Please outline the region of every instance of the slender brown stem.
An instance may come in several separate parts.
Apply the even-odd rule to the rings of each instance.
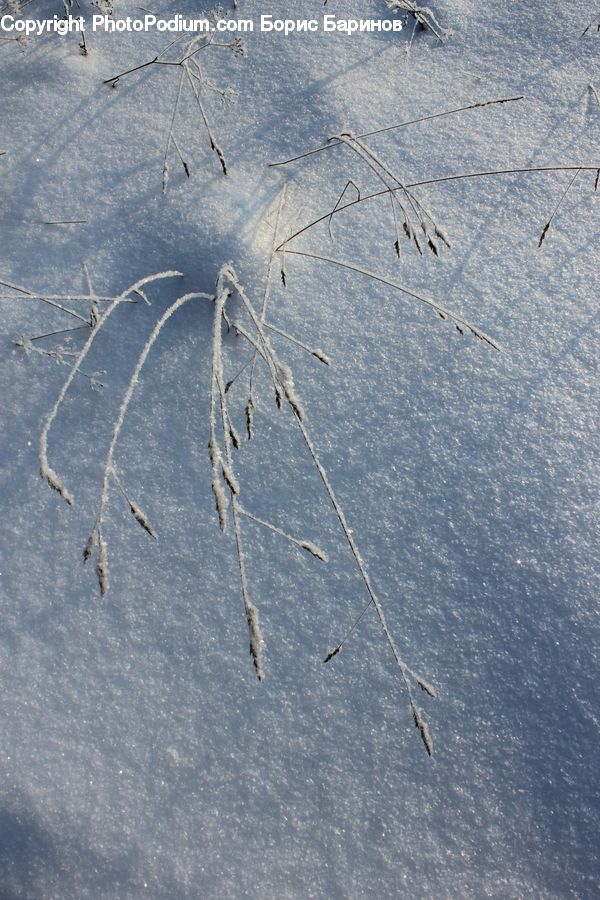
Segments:
[[[498,344],[491,338],[483,332],[469,323],[460,316],[452,312],[431,299],[418,294],[388,279],[353,264],[329,257],[302,251],[294,251],[286,250],[290,254],[326,262],[362,275],[401,292],[413,298],[435,310],[439,315],[450,320],[460,329],[464,329],[496,350],[500,350]]]
[[[565,198],[582,169],[578,169],[570,180],[568,185],[561,196],[552,213],[548,221],[544,227],[540,236],[538,245],[538,249],[540,249],[552,222]]]
[[[491,177],[518,174],[529,174],[543,172],[578,171],[585,171],[596,172],[600,167],[599,165],[585,166],[549,166],[517,168],[513,169],[493,170],[446,176],[416,182],[408,183],[401,187],[377,191],[348,202],[326,213],[304,226],[289,237],[276,248],[277,252],[283,250],[287,244],[313,227],[348,209],[357,205],[386,195],[392,192],[402,191],[411,188],[461,180],[483,177]]]
[[[498,99],[489,101],[485,101],[418,118],[394,125],[385,127],[357,135],[354,137],[363,138],[369,137],[423,122],[490,105],[507,103],[521,100],[525,97],[519,96]],[[342,143],[339,139],[334,139],[327,144],[313,149],[294,157],[281,161],[269,164],[272,167],[283,166],[331,148]]]
[[[70,333],[89,327],[89,323],[84,324],[86,325],[76,326],[72,328],[63,329],[33,336],[29,338],[30,341],[34,341],[49,337],[56,336],[63,334]]]
[[[127,75],[140,70],[156,63],[160,60],[158,55],[152,59],[139,65],[131,68],[120,73],[116,76],[110,78],[103,81],[104,84],[110,84],[115,83],[121,78]]]

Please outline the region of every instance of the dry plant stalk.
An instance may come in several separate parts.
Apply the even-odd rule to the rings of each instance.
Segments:
[[[547,233],[559,209],[574,183],[580,173],[581,169],[577,169],[577,170],[570,180],[554,209],[549,219],[542,230],[538,243],[538,249],[540,249],[545,239]],[[594,190],[596,190],[597,184],[597,175]]]
[[[181,273],[174,271],[166,271],[142,278],[116,297],[112,298],[99,298],[94,295],[66,297],[60,297],[62,301],[68,300],[83,299],[92,302],[102,300],[107,301],[107,306],[90,333],[75,361],[71,370],[60,391],[56,401],[45,420],[40,437],[39,454],[40,476],[71,506],[74,502],[73,497],[63,484],[60,478],[48,462],[48,439],[50,430],[67,392],[97,336],[115,310],[121,304],[130,300],[134,294],[144,297],[142,289],[145,285],[163,278],[180,276]],[[44,301],[60,307],[63,311],[67,311],[63,305],[54,303],[47,297],[39,297]],[[29,299],[37,299],[27,292],[25,296]]]
[[[400,257],[400,234],[398,224],[397,209],[402,217],[402,226],[404,234],[415,246],[420,255],[423,255],[422,241],[426,242],[425,246],[435,255],[439,256],[438,241],[443,243],[449,248],[450,244],[446,234],[436,223],[432,215],[382,159],[378,156],[360,139],[348,133],[343,133],[333,138],[333,140],[346,145],[365,162],[387,189],[391,204],[395,235],[394,247],[397,256]],[[339,209],[339,199],[330,214],[329,229],[332,215]]]
[[[415,699],[413,684],[432,696],[436,695],[432,687],[408,667],[401,656],[387,624],[381,602],[374,588],[356,542],[307,427],[301,402],[296,392],[291,371],[281,360],[269,340],[261,317],[238,278],[231,264],[226,264],[221,270],[217,284],[217,303],[215,309],[215,319],[225,319],[225,305],[233,290],[241,302],[255,332],[251,334],[234,325],[240,335],[250,340],[252,348],[259,348],[258,354],[270,371],[275,388],[277,406],[288,405],[335,513],[370,601],[359,618],[373,605],[407,692],[412,719],[417,727],[428,754],[432,754],[432,743],[426,723]],[[213,341],[213,366],[211,410],[216,409],[218,393],[221,404],[222,419],[221,423],[227,464],[231,464],[231,449],[227,437],[229,417],[225,392],[220,389],[223,379],[222,373],[220,325],[215,322]],[[240,514],[290,539],[289,535],[271,524],[264,522],[241,507],[237,490],[233,490],[221,471],[225,486],[229,487],[236,540],[239,548],[240,532],[239,518]],[[248,610],[255,610],[248,597],[248,586],[241,553],[238,549],[242,592],[249,624],[251,620]],[[352,628],[325,658],[326,663],[337,655],[357,625],[358,620]],[[321,560],[325,555],[310,542],[291,539]],[[254,658],[253,632],[251,627],[251,652]],[[258,677],[262,677],[258,662],[254,659]],[[211,426],[211,442],[214,438],[214,431]],[[221,518],[218,499],[217,507]],[[252,623],[257,621],[252,615]]]
[[[279,199],[264,293],[260,309],[255,306],[230,263],[226,263],[219,272],[213,294],[197,292],[185,294],[172,303],[156,322],[137,360],[117,413],[105,458],[97,514],[83,553],[84,562],[95,556],[95,570],[101,596],[105,597],[109,589],[109,550],[104,530],[111,485],[115,484],[127,503],[129,511],[150,537],[156,538],[156,532],[139,506],[126,492],[117,473],[115,458],[116,447],[134,391],[149,354],[167,322],[184,304],[197,299],[213,303],[208,447],[212,488],[220,529],[226,531],[229,518],[232,522],[243,606],[249,634],[249,648],[257,678],[264,679],[264,644],[258,609],[252,600],[243,547],[243,522],[261,526],[321,561],[326,561],[326,555],[313,541],[291,535],[283,528],[254,514],[243,505],[240,498],[241,488],[235,473],[234,452],[242,446],[229,410],[229,389],[241,372],[249,367],[250,392],[246,408],[247,437],[252,437],[252,417],[255,406],[252,383],[256,362],[265,364],[272,384],[277,407],[289,409],[332,506],[368,597],[367,603],[351,627],[325,658],[326,663],[339,653],[370,608],[374,609],[407,693],[411,716],[428,754],[432,754],[432,743],[428,728],[414,696],[416,687],[434,698],[435,690],[405,663],[387,624],[382,604],[307,426],[303,406],[296,388],[292,371],[275,350],[269,334],[297,345],[322,363],[329,364],[329,358],[319,349],[313,348],[267,321],[272,280],[276,259],[284,252],[278,244],[278,233],[285,196],[285,189]],[[47,482],[71,505],[74,499],[48,462],[48,434],[68,389],[97,336],[117,307],[137,296],[147,301],[145,285],[160,278],[175,277],[181,273],[168,271],[142,279],[114,298],[101,297],[94,292],[89,278],[88,293],[78,298],[89,302],[94,313],[93,327],[86,321],[91,330],[44,424],[40,440],[40,472]],[[252,355],[248,363],[230,380],[226,381],[223,354],[223,328],[234,331],[249,345]],[[291,256],[303,255],[344,266],[378,280],[431,307],[492,346],[493,341],[461,318],[428,299],[351,265],[295,250],[288,250]],[[11,285],[23,299],[32,299],[32,293]],[[417,203],[410,207],[413,215],[425,215]],[[100,302],[106,304],[102,313],[98,312]],[[65,312],[74,312],[60,303]]]
[[[333,217],[360,204],[387,197],[390,201],[395,234],[394,248],[397,256],[400,256],[399,226],[398,211],[402,218],[402,232],[414,244],[421,255],[423,243],[434,255],[439,256],[438,241],[450,246],[446,233],[435,221],[432,215],[420,202],[414,192],[414,188],[470,179],[540,173],[573,172],[573,176],[540,235],[538,247],[542,244],[557,212],[580,172],[595,173],[594,192],[598,187],[600,176],[600,165],[575,165],[541,166],[491,170],[449,175],[420,181],[408,182],[401,178],[365,143],[364,138],[382,134],[415,124],[493,105],[501,105],[522,100],[524,96],[515,96],[479,102],[356,135],[349,132],[343,132],[330,138],[327,143],[287,159],[271,163],[271,167],[280,167],[299,161],[341,145],[346,146],[364,161],[380,182],[384,185],[384,189],[364,193],[353,179],[347,179],[345,186],[333,207],[323,214],[295,231],[278,245],[277,249],[281,254],[294,252],[288,247],[294,240],[323,222],[327,222],[330,238],[332,234],[331,226]],[[343,202],[349,186],[353,186],[357,194],[356,198]],[[349,268],[353,267],[336,260],[327,260]],[[590,84],[591,93],[596,94],[595,89]],[[456,322],[458,331],[462,333],[460,324]],[[442,319],[448,317],[441,312]]]
[[[224,153],[217,140],[208,115],[203,95],[208,90],[216,92],[225,103],[233,93],[228,90],[221,90],[205,77],[198,56],[202,51],[212,48],[228,49],[237,57],[245,55],[245,48],[242,40],[237,37],[224,44],[217,41],[216,33],[202,34],[198,35],[188,42],[177,59],[165,58],[175,42],[171,41],[161,52],[149,60],[103,81],[114,89],[123,78],[150,67],[170,67],[180,72],[167,139],[163,161],[162,174],[162,192],[167,193],[170,175],[169,160],[172,146],[186,176],[190,177],[190,167],[183,154],[175,134],[176,119],[181,105],[184,84],[187,84],[194,102],[198,109],[203,126],[208,136],[211,149],[218,159],[223,174],[227,176],[227,165]],[[218,13],[213,14],[218,17]]]

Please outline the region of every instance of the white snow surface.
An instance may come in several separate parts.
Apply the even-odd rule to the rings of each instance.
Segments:
[[[162,194],[162,164],[182,67],[147,66],[110,87],[102,81],[156,56],[171,38],[158,33],[87,35],[89,54],[81,56],[76,34],[0,43],[0,280],[54,296],[87,292],[84,264],[97,294],[112,297],[143,276],[174,268],[184,275],[148,286],[150,303],[122,304],[99,335],[81,369],[103,373],[100,393],[76,376],[49,434],[49,461],[76,499],[72,509],[38,477],[38,434],[69,370],[43,355],[23,352],[14,341],[78,324],[66,314],[1,286],[0,386],[2,397],[0,517],[0,897],[4,900],[255,898],[591,898],[600,896],[598,704],[598,358],[599,219],[593,172],[579,172],[538,250],[539,237],[575,171],[475,178],[413,189],[450,238],[451,248],[420,256],[404,237],[398,260],[389,196],[355,206],[312,228],[287,246],[357,265],[438,302],[493,337],[499,353],[408,296],[332,263],[286,254],[286,287],[274,262],[267,320],[331,358],[330,368],[273,332],[269,339],[292,373],[310,431],[406,663],[434,685],[439,697],[415,696],[435,742],[430,759],[413,724],[402,679],[372,608],[334,660],[322,662],[370,599],[288,406],[278,411],[266,366],[256,368],[255,437],[245,440],[246,369],[227,394],[242,446],[233,459],[244,508],[327,553],[326,564],[246,519],[241,524],[250,595],[265,637],[265,681],[258,683],[250,657],[233,531],[220,532],[211,492],[208,453],[212,304],[198,299],[180,308],[156,341],[134,392],[114,458],[119,479],[160,535],[154,542],[136,522],[114,484],[105,522],[111,589],[101,599],[92,561],[82,567],[82,550],[93,526],[113,420],[139,354],[160,313],[186,291],[214,292],[218,269],[229,260],[256,306],[261,307],[281,187],[287,183],[279,240],[332,210],[350,178],[367,195],[382,184],[349,147],[336,147],[278,169],[267,164],[307,151],[343,131],[359,134],[482,101],[523,95],[523,99],[415,124],[364,140],[407,183],[478,171],[560,165],[600,166],[599,35],[594,3],[437,0],[429,5],[452,34],[443,44],[425,31],[396,34],[245,34],[246,57],[213,47],[201,54],[205,78],[237,93],[227,106],[204,84],[202,97],[230,173],[224,177],[188,88],[184,90],[174,132],[191,175],[187,178],[171,145],[168,193]],[[239,0],[238,17],[392,17],[380,0],[290,0],[285,5]],[[222,330],[227,378],[251,356],[243,340]],[[157,0],[153,13],[195,15],[209,4]],[[34,341],[36,348],[81,348],[84,331]],[[31,0],[22,16],[63,14],[59,1]],[[135,4],[114,0],[114,17],[141,14]],[[231,312],[242,319],[240,299],[231,298]]]

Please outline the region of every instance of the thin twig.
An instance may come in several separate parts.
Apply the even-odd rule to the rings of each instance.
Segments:
[[[54,404],[45,421],[40,435],[39,452],[40,475],[53,489],[57,491],[69,505],[73,505],[73,499],[69,492],[65,489],[57,475],[48,463],[48,437],[53,422],[75,375],[76,369],[74,368],[65,381]],[[79,369],[98,334],[114,311],[129,295],[147,284],[162,278],[179,277],[182,273],[175,271],[165,271],[151,276],[147,276],[141,279],[113,300],[105,309],[102,315],[88,337],[73,366]]]
[[[555,207],[548,221],[544,227],[540,236],[538,244],[538,249],[540,249],[552,222],[562,203],[569,191],[581,170],[579,168],[574,174]]]
[[[183,67],[194,95],[209,137],[211,148],[217,156],[224,175],[227,175],[227,166],[223,151],[218,144],[213,133],[203,104],[187,63],[183,63]]]
[[[323,363],[327,365],[331,365],[331,360],[318,348],[311,348],[303,342],[281,329],[268,322],[264,322],[264,327],[273,332],[281,336],[316,358]]]
[[[325,553],[313,543],[308,541],[296,538],[271,523],[264,520],[249,512],[238,503],[238,512],[250,520],[263,527],[283,537],[295,545],[309,552],[314,556],[322,561],[326,562],[327,558]]]
[[[538,173],[542,172],[583,171],[597,172],[600,166],[596,165],[589,166],[573,165],[571,166],[546,166],[485,171],[446,176],[406,184],[401,187],[391,189],[394,192],[412,188],[474,178]],[[336,210],[331,210],[312,221],[294,233],[279,245],[275,250],[280,251],[284,249],[288,243],[318,224],[329,219],[331,215],[336,215],[359,204],[388,195],[391,190],[387,189],[374,192],[340,206]]]
[[[287,187],[287,182],[280,191],[278,199],[276,216],[273,233],[271,248],[265,281],[265,287],[262,300],[260,316],[263,325],[265,322],[270,296],[273,264],[276,257],[275,251],[281,216],[286,197]],[[249,377],[249,397],[252,398],[253,385],[256,356],[256,351],[251,362],[251,367]]]
[[[175,120],[177,113],[180,101],[185,74],[185,70],[182,68],[179,84],[168,134],[164,157],[163,168],[163,186],[162,184],[163,193],[166,193],[168,182],[168,156],[171,141],[175,139],[173,133]],[[179,153],[180,158],[184,166],[187,175],[189,176],[189,172]]]
[[[63,334],[71,333],[77,331],[82,330],[89,327],[89,322],[86,322],[86,324],[79,326],[75,326],[71,328],[62,329],[32,336],[27,339],[31,342],[45,338],[50,337],[57,336]]]
[[[502,104],[517,101],[524,99],[524,95],[512,97],[503,98],[487,101],[478,102],[473,104],[422,117],[357,135],[356,138],[365,138],[395,130],[415,124],[455,114],[473,109],[496,104]],[[334,139],[330,142],[291,158],[269,164],[272,167],[283,166],[329,149],[342,143],[339,139]]]
[[[479,329],[469,323],[459,315],[449,310],[430,298],[425,297],[390,280],[353,264],[336,259],[303,251],[296,251],[286,250],[288,254],[309,258],[332,264],[358,273],[383,284],[411,297],[435,310],[443,318],[447,318],[452,321],[459,330],[465,330],[494,349],[499,351],[500,347],[494,340]]]
[[[328,225],[328,230],[330,239],[333,240],[333,236],[331,226],[331,221],[333,214],[338,208],[342,201],[349,187],[353,186],[356,191],[358,200],[361,196],[361,191],[353,179],[349,179],[347,182],[340,195],[329,218]]]
[[[33,346],[32,341],[37,338],[27,338],[23,337],[15,341],[15,345],[21,349],[27,354],[31,352],[48,357],[60,365],[66,366],[77,374],[89,380],[94,389],[99,389],[105,386],[97,378],[98,373],[90,374],[83,371],[75,364],[64,357],[71,356],[76,356],[76,352],[68,352],[62,348],[58,348],[50,351],[40,347]],[[47,335],[40,335],[38,338],[49,336]]]

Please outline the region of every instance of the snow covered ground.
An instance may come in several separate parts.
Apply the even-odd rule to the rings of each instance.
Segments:
[[[0,279],[36,294],[116,296],[143,276],[174,269],[183,275],[147,286],[148,300],[115,309],[80,368],[105,384],[100,392],[76,375],[49,431],[47,459],[76,500],[71,508],[38,477],[38,445],[42,426],[70,369],[37,350],[79,352],[90,329],[26,341],[82,322],[18,290],[2,285],[0,517],[0,897],[4,900],[255,898],[591,898],[600,895],[598,705],[598,199],[594,171],[579,171],[538,248],[541,233],[577,170],[451,180],[395,194],[429,209],[452,246],[421,254],[404,235],[398,202],[399,259],[390,194],[347,208],[290,241],[272,265],[267,321],[330,357],[330,367],[272,331],[269,341],[293,372],[308,431],[349,524],[404,661],[436,687],[437,701],[415,688],[435,746],[430,759],[412,722],[406,691],[373,607],[334,660],[322,663],[370,599],[288,403],[277,410],[268,369],[260,359],[255,374],[254,438],[245,440],[249,366],[227,392],[233,424],[242,437],[233,462],[244,509],[325,550],[327,564],[245,518],[240,524],[250,600],[260,611],[266,679],[259,684],[250,658],[231,513],[225,535],[218,531],[208,453],[214,302],[191,300],[164,326],[135,388],[113,460],[122,485],[160,535],[154,542],[136,522],[113,480],[104,525],[111,589],[101,599],[92,560],[82,567],[82,551],[95,521],[105,456],[119,404],[145,340],[168,305],[186,292],[214,292],[218,271],[227,260],[260,311],[273,246],[332,210],[350,180],[343,203],[385,187],[355,147],[337,146],[283,167],[267,166],[322,145],[341,132],[360,134],[484,101],[522,97],[366,137],[364,145],[406,185],[461,174],[517,168],[600,165],[600,10],[584,2],[514,3],[440,0],[430,7],[451,35],[442,43],[428,30],[398,32],[245,34],[246,56],[215,45],[199,53],[204,81],[188,79],[182,66],[148,65],[111,86],[102,82],[154,58],[174,36],[162,33],[86,33],[87,55],[80,54],[78,35],[48,34],[17,43],[7,31],[0,43]],[[397,19],[380,0],[289,1],[284,9],[238,0],[239,17]],[[403,292],[314,255],[340,260],[437,302],[494,339],[500,352]],[[222,329],[225,378],[230,379],[252,356],[244,339]],[[205,14],[210,4],[160,0],[157,16]],[[58,0],[22,2],[21,18],[62,15]],[[229,173],[212,151],[192,85],[196,87]],[[114,18],[145,15],[133,2],[114,0]],[[250,323],[234,291],[227,308],[241,322]],[[163,161],[171,124],[168,186],[163,194]],[[182,39],[159,59],[182,61]],[[206,82],[235,92],[226,105]],[[89,302],[62,303],[88,318]],[[72,15],[98,14],[83,0]]]

